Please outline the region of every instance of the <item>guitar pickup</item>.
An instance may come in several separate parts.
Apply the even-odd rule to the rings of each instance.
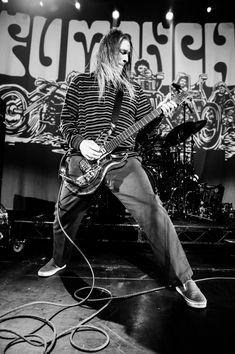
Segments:
[[[83,159],[80,161],[80,167],[82,171],[87,172],[91,170],[91,166],[87,160]]]

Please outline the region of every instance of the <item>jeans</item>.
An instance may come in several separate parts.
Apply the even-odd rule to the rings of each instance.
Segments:
[[[156,266],[166,277],[169,282],[173,285],[181,285],[191,278],[193,273],[179,239],[174,226],[167,212],[163,206],[158,196],[154,192],[148,176],[141,163],[141,158],[137,156],[127,157],[127,163],[122,167],[108,171],[102,183],[106,184],[113,194],[117,197],[143,230],[153,251],[157,265]],[[70,258],[73,246],[61,229],[57,219],[57,212],[59,213],[60,219],[64,229],[71,239],[74,241],[77,236],[79,237],[79,226],[88,209],[92,202],[93,195],[78,196],[70,191],[62,181],[61,191],[56,206],[55,218],[53,226],[54,236],[53,257],[57,265],[61,266],[67,263]]]

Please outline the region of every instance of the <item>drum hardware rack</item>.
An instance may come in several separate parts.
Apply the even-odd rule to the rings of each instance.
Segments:
[[[82,242],[90,242],[91,240],[99,242],[120,242],[147,243],[147,239],[145,233],[134,220],[125,211],[123,215],[117,215],[112,218],[108,217],[103,209],[102,216],[90,214],[81,224],[79,237]],[[39,240],[52,242],[53,236],[53,221],[46,215],[30,219],[4,218],[0,215],[0,235],[2,235],[0,241],[0,248],[4,248],[13,249],[14,252],[18,253],[22,251],[27,243],[33,242]],[[233,211],[234,218],[229,219],[224,223],[218,223],[205,220],[202,222],[192,216],[191,220],[179,219],[172,220],[178,234],[180,240],[183,244],[204,245],[208,244],[212,245],[229,245],[230,246],[235,244],[235,211]]]

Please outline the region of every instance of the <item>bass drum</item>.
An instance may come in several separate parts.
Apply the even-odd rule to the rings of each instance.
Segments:
[[[153,189],[154,193],[158,195],[163,203],[163,204],[167,202],[171,196],[172,188],[174,181],[174,177],[172,176],[168,176],[167,180],[166,177],[164,173],[157,167],[153,165],[143,165],[143,167],[147,174]]]

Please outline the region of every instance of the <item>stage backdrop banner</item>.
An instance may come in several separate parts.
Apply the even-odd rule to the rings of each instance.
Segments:
[[[58,174],[60,160],[65,150],[65,145],[59,130],[60,113],[68,85],[75,74],[92,70],[95,56],[100,40],[111,26],[109,21],[94,21],[89,24],[86,20],[55,18],[40,16],[34,16],[23,13],[10,14],[5,10],[0,13],[0,45],[1,49],[0,64],[0,97],[6,102],[5,133],[4,159],[1,201],[7,209],[19,209],[28,207],[25,200],[36,200],[41,206],[43,201],[54,204],[60,183]],[[132,76],[141,86],[155,108],[172,89],[172,82],[191,91],[192,95],[185,106],[177,109],[172,119],[164,119],[150,137],[153,142],[146,154],[156,150],[157,142],[164,140],[170,132],[178,126],[187,122],[198,122],[206,120],[206,125],[196,133],[188,134],[186,141],[170,146],[170,153],[173,163],[183,163],[182,156],[186,157],[186,164],[193,165],[200,182],[215,185],[222,184],[224,188],[223,202],[235,204],[235,185],[234,172],[235,156],[235,32],[234,23],[175,23],[166,28],[162,23],[150,22],[120,21],[120,28],[132,36],[134,51],[132,67]]]

